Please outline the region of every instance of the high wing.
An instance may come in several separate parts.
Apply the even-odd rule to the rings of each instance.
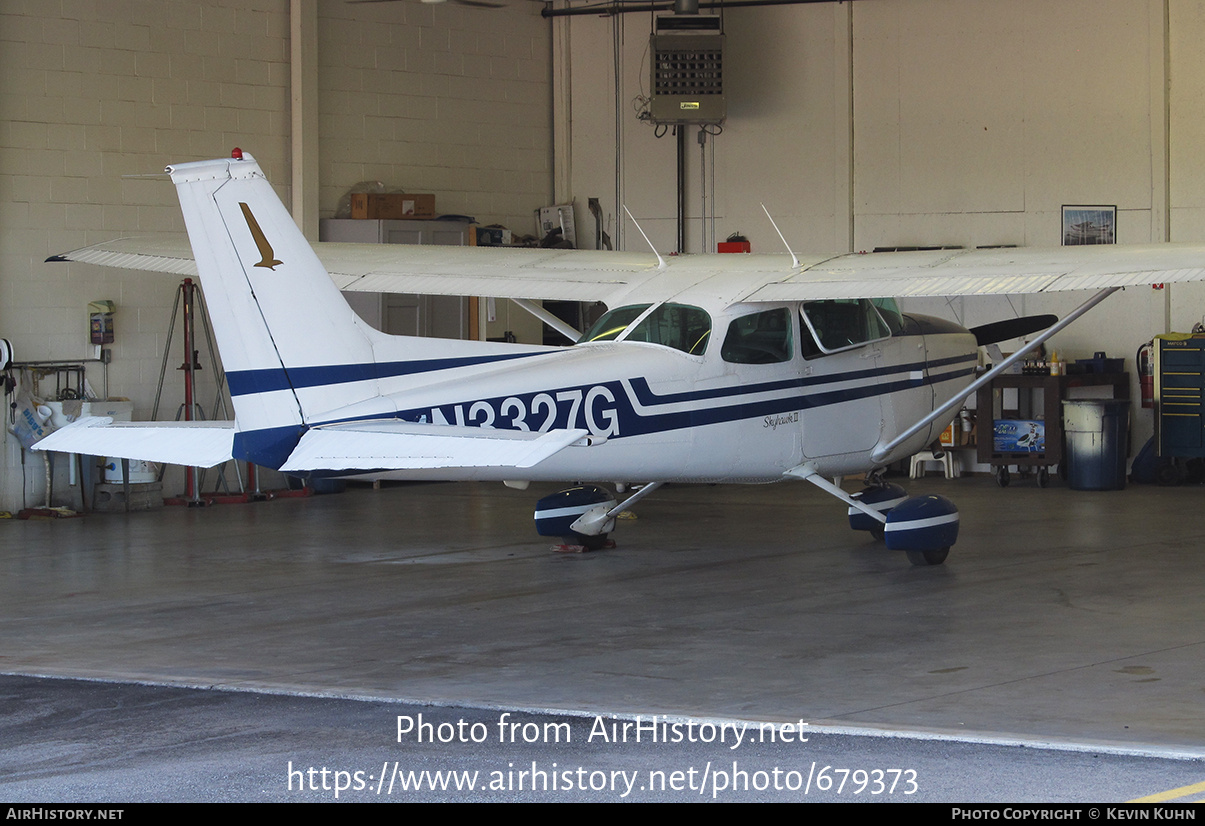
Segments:
[[[608,301],[658,274],[658,258],[650,254],[516,248],[353,244],[324,242],[311,245],[339,290],[440,295],[472,295],[502,298]],[[54,256],[48,261],[70,261],[196,277],[198,273],[192,250],[185,235],[165,235],[155,237],[118,239]]]
[[[662,265],[652,253],[596,251],[317,243],[313,248],[340,290],[513,298],[603,301],[611,305],[643,290],[648,299],[670,298],[674,292],[721,274],[740,279],[740,289],[729,294],[735,301],[764,302],[870,297],[924,297],[962,295],[1010,295],[1205,280],[1205,245],[1180,244],[921,251],[803,257],[796,266],[786,254],[669,256]],[[123,239],[76,250],[50,259],[196,276],[196,266],[186,236],[166,236],[158,238]],[[663,289],[650,289],[660,280]]]
[[[960,295],[1005,295],[1080,290],[1205,280],[1205,246],[1194,244],[1155,244],[1147,245],[1107,245],[1043,248],[1031,247],[850,254],[811,264],[785,278],[770,279],[749,292],[746,301],[776,301],[876,297],[934,297]]]

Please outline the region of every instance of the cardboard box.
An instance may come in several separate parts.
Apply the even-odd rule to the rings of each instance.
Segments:
[[[414,219],[427,220],[435,217],[434,194],[402,193],[351,193],[351,218],[356,219]]]

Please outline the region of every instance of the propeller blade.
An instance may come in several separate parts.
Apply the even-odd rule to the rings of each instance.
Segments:
[[[1024,336],[1046,329],[1058,321],[1058,316],[1046,314],[1035,316],[1020,317],[978,326],[970,329],[970,332],[976,336],[977,343],[981,346]]]

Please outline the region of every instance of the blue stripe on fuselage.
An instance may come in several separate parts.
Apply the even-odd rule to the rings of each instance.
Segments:
[[[299,389],[419,374],[467,366],[512,360],[542,354],[537,351],[511,354],[375,363],[347,364],[289,368],[269,368],[229,372],[226,377],[232,397],[282,390]]]
[[[619,438],[809,409],[916,388],[966,376],[974,369],[975,353],[932,361],[927,372],[923,362],[884,368],[877,368],[832,376],[806,377],[657,396],[644,377],[493,397],[408,409],[380,417],[416,422],[436,422],[460,425],[535,430],[586,428],[597,435]],[[820,392],[805,392],[822,385],[860,379],[880,379],[852,387]],[[686,410],[655,413],[656,407],[724,400],[729,404],[690,407]],[[778,397],[746,402],[741,400],[774,391],[789,391]],[[940,372],[933,370],[939,367],[951,368]],[[923,374],[913,379],[911,373]],[[646,410],[636,411],[637,404]]]
[[[733,396],[815,386],[825,384],[878,378],[898,373],[921,371],[958,364],[977,362],[977,354],[965,354],[927,362],[920,362],[817,376],[800,377],[776,381],[659,395],[649,387],[647,379],[639,377],[630,380],[638,402],[647,406],[725,398]]]

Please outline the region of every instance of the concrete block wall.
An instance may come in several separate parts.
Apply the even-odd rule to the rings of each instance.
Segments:
[[[67,2],[53,4],[11,3],[0,7],[0,335],[12,340],[19,361],[78,360],[97,355],[88,341],[87,304],[105,298],[116,302],[116,340],[107,379],[111,395],[131,397],[140,416],[148,416],[158,380],[178,278],[43,262],[46,256],[116,237],[183,230],[174,190],[165,180],[125,177],[160,172],[167,163],[224,155],[235,145],[254,146],[265,157],[269,174],[287,182],[288,28],[280,0],[199,3],[144,0],[116,3]],[[33,455],[22,475],[17,441],[6,433],[0,486],[0,509],[43,502],[41,458]],[[184,397],[179,371],[183,350],[178,329],[168,364],[161,417],[171,418]],[[208,368],[199,395],[209,414],[215,391]],[[104,369],[92,364],[88,379],[97,393],[104,391]]]
[[[43,262],[47,256],[111,238],[183,230],[174,190],[166,180],[122,177],[160,172],[169,163],[224,156],[236,145],[253,153],[287,204],[291,179],[289,0],[128,0],[99,3],[65,0],[51,4],[16,2],[0,4],[0,337],[10,338],[20,360],[78,360],[95,355],[87,340],[87,303],[111,298],[118,308],[109,383],[111,394],[134,400],[137,419],[150,416],[178,279],[168,276]],[[533,3],[498,11],[407,3],[350,5],[338,0],[319,2],[320,209],[332,215],[339,195],[359,180],[375,179],[437,194],[437,208],[533,231],[532,210],[551,202],[548,29]],[[5,431],[0,472],[0,509],[11,510],[43,500],[41,459],[33,456],[23,474],[18,443]],[[184,353],[178,332],[170,353],[161,417],[171,418],[183,395],[178,371]],[[93,364],[88,379],[100,393],[104,372]],[[206,383],[198,394],[208,411],[215,391]]]
[[[355,5],[333,2],[320,5],[320,198],[323,217],[332,217],[339,198],[360,181],[380,181],[393,190],[435,193],[438,213],[471,215],[484,223],[501,223],[524,235],[535,232],[534,209],[551,203],[551,91],[549,26],[532,2],[494,10],[447,4],[396,3]]]

